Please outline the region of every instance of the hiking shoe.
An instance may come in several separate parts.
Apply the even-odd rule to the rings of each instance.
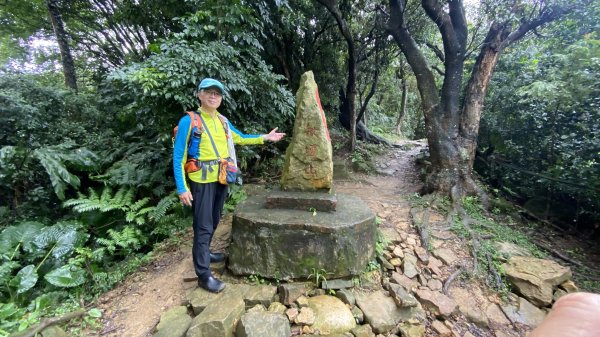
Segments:
[[[202,279],[198,279],[198,286],[210,292],[217,293],[221,292],[225,287],[225,283],[216,278],[212,276],[207,277],[209,278]]]
[[[215,252],[216,253],[210,252],[210,263],[216,263],[221,262],[225,260],[225,256],[223,253],[219,253]]]

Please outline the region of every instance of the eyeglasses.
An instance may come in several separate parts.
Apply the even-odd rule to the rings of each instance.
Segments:
[[[203,93],[209,97],[222,97],[222,95],[220,91],[216,90],[202,90]]]

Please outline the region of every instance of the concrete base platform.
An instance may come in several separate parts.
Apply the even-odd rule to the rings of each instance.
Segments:
[[[319,273],[329,279],[357,275],[364,271],[369,261],[373,259],[376,233],[375,216],[366,204],[358,197],[338,194],[337,210],[333,212],[310,212],[306,210],[284,209],[265,209],[266,195],[251,196],[236,208],[232,226],[232,241],[229,248],[229,262],[228,267],[235,275],[248,275],[255,274],[264,277],[284,280],[306,278]]]
[[[312,192],[284,191],[278,190],[276,191],[272,191],[266,198],[265,207],[271,209],[275,208],[294,209],[304,211],[312,211],[312,209],[322,212],[331,212],[336,210],[337,202],[337,196],[335,193],[321,192]]]

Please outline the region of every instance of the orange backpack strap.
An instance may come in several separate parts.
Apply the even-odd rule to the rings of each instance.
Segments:
[[[190,126],[190,132],[195,126],[196,128],[196,130],[201,134],[204,132],[202,124],[200,122],[199,113],[198,113],[194,111],[188,111],[186,112],[190,117],[190,121],[191,119]]]

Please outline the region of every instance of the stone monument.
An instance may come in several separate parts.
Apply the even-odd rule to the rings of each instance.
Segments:
[[[310,277],[318,272],[328,278],[346,277],[360,274],[374,257],[375,231],[376,233],[375,216],[364,202],[356,197],[334,193],[333,188],[333,173],[332,146],[323,109],[320,102],[318,91],[312,72],[302,74],[300,86],[296,96],[296,117],[293,132],[293,138],[287,150],[280,189],[263,194],[250,197],[239,205],[234,215],[228,268],[236,275],[257,275],[285,280]]]

